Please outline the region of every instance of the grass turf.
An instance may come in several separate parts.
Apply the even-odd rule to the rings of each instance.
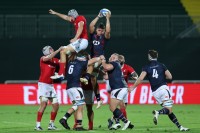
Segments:
[[[95,114],[94,123],[94,130],[88,132],[102,133],[103,132],[111,132],[113,133],[118,132],[151,133],[173,133],[180,132],[174,124],[169,120],[168,116],[163,115],[159,117],[158,125],[156,126],[154,125],[152,120],[153,116],[151,112],[155,109],[160,109],[160,105],[128,105],[127,111],[128,113],[128,118],[135,126],[135,128],[131,130],[121,131],[120,130],[112,131],[107,129],[107,119],[113,115],[109,110],[108,105],[103,105],[100,109],[96,109],[94,105],[93,109]],[[38,131],[34,131],[36,117],[36,113],[39,106],[0,106],[0,133],[12,133],[17,132],[21,133],[25,132],[34,133]],[[192,133],[200,133],[200,119],[199,115],[200,111],[200,105],[174,105],[173,111],[182,125],[191,129],[189,132]],[[40,132],[51,132],[55,133],[66,132],[76,132],[72,130],[70,131],[64,129],[58,122],[61,117],[65,114],[65,111],[71,106],[60,106],[60,107],[55,124],[59,129],[56,131],[48,131],[47,129],[49,121],[50,116],[51,106],[49,105],[46,109],[42,119],[41,125],[44,130]],[[86,129],[87,127],[87,123],[86,108],[84,114],[83,124]],[[68,122],[71,128],[73,125],[74,121],[72,116]]]

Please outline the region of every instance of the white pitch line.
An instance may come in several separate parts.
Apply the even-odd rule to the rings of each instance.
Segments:
[[[12,124],[15,123],[13,124],[24,125],[33,125],[29,123],[19,122],[12,122],[6,121],[2,121],[2,123],[8,124]]]

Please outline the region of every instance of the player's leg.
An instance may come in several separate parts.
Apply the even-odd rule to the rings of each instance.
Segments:
[[[71,54],[75,52],[78,53],[82,50],[85,50],[87,48],[88,44],[88,40],[84,39],[79,39],[74,42],[64,47],[60,52],[60,67],[58,75],[51,76],[52,79],[57,79],[59,78],[64,79],[65,72],[66,62],[66,54],[67,56],[67,57],[71,55]]]
[[[51,101],[52,105],[52,111],[51,112],[49,125],[48,130],[56,130],[56,126],[54,124],[55,118],[56,118],[59,107],[59,105],[57,97],[54,97],[49,99]]]
[[[87,111],[88,123],[88,130],[93,130],[93,126],[94,114],[92,107],[93,107],[93,104],[86,104]]]
[[[173,103],[172,99],[171,101],[171,96],[169,90],[168,92],[168,87],[165,85],[164,85],[160,87],[154,92],[153,91],[153,95],[157,102],[162,106],[163,106],[163,108],[159,110],[153,110],[152,112],[154,116],[153,119],[154,124],[157,125],[158,121],[159,114],[160,115],[166,115],[170,114],[171,110],[170,108],[172,107]]]
[[[127,88],[121,88],[123,89],[118,89],[114,90],[111,92],[110,107],[111,112],[113,112],[114,117],[120,119],[122,122],[123,120],[124,126],[122,129],[122,130],[126,130],[130,125],[132,125],[130,121],[127,119],[125,117],[121,111],[119,111],[121,110],[117,108],[120,103],[125,97],[126,95],[127,97]]]
[[[73,131],[76,127],[76,125],[77,117],[76,119],[77,113],[75,110],[74,115],[74,122]]]
[[[71,102],[72,100],[73,106],[69,109],[68,109],[64,116],[59,120],[60,124],[66,129],[70,129],[69,125],[68,125],[67,121],[71,116],[78,108],[78,106],[77,106],[75,101],[77,96],[79,97],[79,93],[78,95],[76,89],[72,88],[71,88],[67,90],[67,93],[70,98]]]
[[[40,106],[37,113],[37,117],[35,130],[43,130],[41,126],[41,122],[43,114],[46,108],[48,100],[48,98],[41,96],[40,97]]]
[[[84,95],[85,97],[85,101],[87,110],[88,124],[88,130],[93,130],[93,123],[94,117],[94,113],[92,108],[94,103],[94,94],[93,90],[83,90]]]
[[[59,79],[64,79],[65,72],[66,66],[66,64],[68,57],[69,56],[74,52],[76,51],[69,45],[66,46],[64,46],[62,50],[60,52],[60,59],[59,66],[59,70],[58,74],[56,74],[53,76],[51,76],[51,79],[56,79],[61,78]],[[67,53],[67,57],[66,55]]]

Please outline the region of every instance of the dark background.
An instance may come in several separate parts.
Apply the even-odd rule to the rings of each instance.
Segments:
[[[184,8],[178,0],[125,0],[121,1],[115,0],[76,0],[72,1],[64,0],[37,0],[33,1],[29,0],[22,0],[18,1],[9,0],[5,1],[0,1],[0,14],[2,17],[2,21],[0,21],[0,27],[2,23],[2,27],[0,34],[0,58],[1,62],[0,66],[0,82],[3,82],[7,80],[37,80],[39,77],[39,60],[42,55],[42,48],[46,45],[51,45],[54,49],[58,49],[62,45],[67,45],[70,39],[73,35],[72,31],[73,27],[71,26],[62,30],[63,33],[71,31],[69,35],[57,36],[47,36],[48,31],[44,31],[42,34],[38,32],[38,22],[36,22],[36,28],[31,29],[33,35],[28,36],[28,34],[24,35],[19,32],[17,27],[14,34],[7,30],[12,26],[8,26],[7,16],[12,15],[17,18],[21,15],[35,15],[37,21],[39,15],[48,15],[48,11],[50,8],[62,13],[67,13],[69,9],[74,8],[81,14],[86,15],[97,15],[100,9],[106,7],[112,11],[111,24],[111,38],[106,48],[106,55],[107,59],[113,52],[123,54],[126,59],[126,63],[134,67],[137,73],[139,74],[143,65],[144,65],[148,62],[147,57],[147,53],[149,49],[156,49],[159,53],[159,61],[165,64],[172,73],[174,80],[199,80],[199,74],[198,70],[200,67],[199,56],[200,58],[200,38],[195,36],[196,37],[178,38],[179,32],[176,34],[172,34],[170,30],[167,34],[145,34],[140,34],[138,26],[141,22],[138,22],[139,15],[168,15],[170,20],[169,25],[170,29],[173,25],[171,23],[171,15],[183,15],[188,16]],[[115,34],[117,33],[121,33],[120,29],[123,29],[125,25],[122,18],[121,26],[114,26],[116,21],[115,16],[124,16],[126,15],[136,15],[136,30],[134,35]],[[55,28],[54,32],[62,33]],[[186,22],[193,23],[189,18]],[[11,22],[15,24],[16,22],[14,18]],[[90,23],[92,19],[88,19],[88,23]],[[147,19],[146,23],[150,23]]]

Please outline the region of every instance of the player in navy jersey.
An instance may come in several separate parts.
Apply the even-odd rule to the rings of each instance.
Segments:
[[[124,126],[122,129],[122,130],[126,130],[128,127],[132,128],[134,127],[129,120],[127,120],[121,111],[117,108],[122,101],[124,100],[127,95],[128,90],[126,81],[125,80],[122,74],[121,67],[118,56],[120,56],[119,55],[115,53],[114,55],[113,53],[109,59],[109,63],[106,63],[105,58],[103,55],[101,56],[100,57],[102,61],[102,65],[104,69],[105,72],[107,72],[109,83],[111,88],[110,105],[110,111],[113,113],[114,117],[119,119],[123,121],[124,122]],[[110,129],[112,129],[111,127]]]
[[[77,54],[74,56],[73,54],[72,56],[68,63],[67,68],[67,94],[69,95],[71,102],[72,100],[73,105],[67,112],[64,116],[65,117],[61,118],[59,122],[67,129],[70,129],[67,122],[68,118],[75,112],[76,112],[76,125],[75,130],[84,130],[82,126],[83,109],[83,105],[85,104],[83,91],[80,84],[80,77],[82,76],[82,72],[86,70],[87,68],[87,66],[92,65],[100,60],[100,57],[93,58],[89,60],[87,58],[85,52],[82,52]]]
[[[154,50],[149,50],[148,54],[148,58],[150,62],[145,66],[142,69],[142,71],[139,77],[136,81],[133,86],[129,88],[129,90],[130,92],[136,88],[147,75],[147,77],[150,83],[152,92],[154,97],[159,104],[163,107],[161,110],[155,110],[152,112],[154,116],[153,121],[156,126],[158,122],[158,116],[161,115],[168,115],[169,119],[178,127],[180,131],[188,131],[189,129],[182,126],[180,124],[174,113],[172,111],[173,102],[169,88],[167,85],[167,81],[165,80],[172,80],[172,76],[171,74],[165,65],[157,61],[158,56],[158,52]]]
[[[89,44],[91,48],[91,58],[95,57],[99,57],[100,55],[104,55],[105,46],[106,46],[108,41],[110,38],[110,33],[111,29],[110,24],[110,20],[111,14],[109,13],[106,14],[106,26],[102,23],[101,23],[95,28],[96,23],[100,20],[101,16],[102,16],[100,12],[97,17],[90,23],[89,28],[90,35]],[[99,67],[101,63],[100,61],[96,63],[95,63],[94,67],[92,66],[89,68],[88,69],[87,73],[85,76],[85,78],[81,78],[81,81],[86,83],[87,84],[89,78],[91,78],[91,79],[95,93],[95,94],[97,101],[97,108],[99,108],[101,106],[102,102],[100,99],[100,95],[99,93],[97,79],[99,72]],[[89,75],[92,74],[93,76]]]

